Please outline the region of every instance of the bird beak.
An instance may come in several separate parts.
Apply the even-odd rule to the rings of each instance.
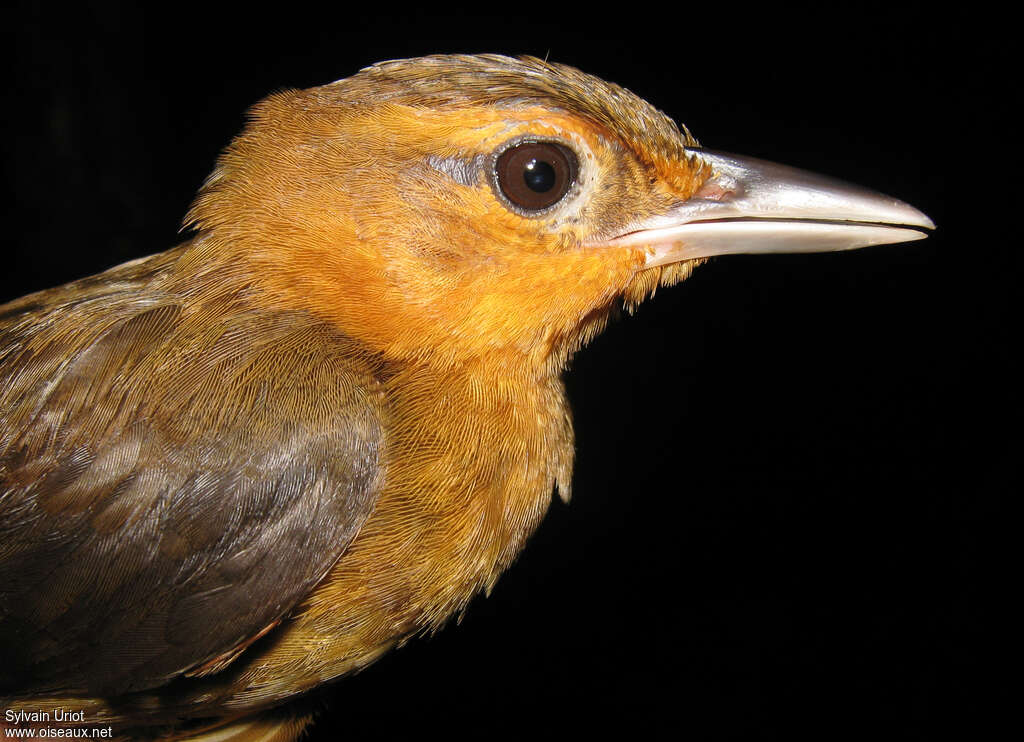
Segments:
[[[687,153],[712,172],[698,192],[666,213],[645,222],[632,231],[602,242],[602,246],[643,246],[648,248],[647,267],[724,254],[741,254],[834,251],[923,239],[935,225],[925,214],[897,199],[820,175],[761,160],[689,147]]]

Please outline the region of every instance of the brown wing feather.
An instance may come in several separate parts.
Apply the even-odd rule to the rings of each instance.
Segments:
[[[225,655],[283,617],[335,563],[372,509],[380,477],[381,417],[374,359],[326,324],[302,313],[259,310],[243,288],[211,299],[167,289],[177,250],[0,307],[0,584],[0,690],[19,694],[64,691],[107,695],[158,686],[191,669]]]

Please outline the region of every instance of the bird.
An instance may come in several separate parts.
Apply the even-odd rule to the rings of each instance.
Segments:
[[[382,62],[326,86],[278,91],[253,107],[246,127],[221,155],[185,217],[186,240],[175,248],[0,305],[0,703],[7,711],[0,725],[106,727],[114,739],[293,740],[312,723],[305,694],[367,666],[416,636],[437,631],[513,564],[555,495],[569,501],[575,437],[562,378],[574,354],[603,330],[618,308],[635,306],[719,255],[843,250],[924,239],[935,226],[922,212],[889,196],[778,164],[704,148],[688,130],[628,90],[560,63],[486,55],[442,55]]]

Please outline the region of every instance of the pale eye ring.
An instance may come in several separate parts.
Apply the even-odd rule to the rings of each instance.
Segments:
[[[516,212],[526,216],[536,216],[545,212],[563,200],[572,189],[578,174],[578,161],[573,151],[561,143],[542,140],[522,140],[498,152],[493,161],[492,175],[495,189]]]

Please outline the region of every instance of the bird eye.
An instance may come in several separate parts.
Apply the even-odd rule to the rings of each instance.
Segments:
[[[554,205],[564,198],[576,180],[577,170],[577,161],[573,152],[566,147],[552,142],[526,141],[505,149],[495,160],[494,175],[498,189],[508,202],[526,215],[533,215]]]

